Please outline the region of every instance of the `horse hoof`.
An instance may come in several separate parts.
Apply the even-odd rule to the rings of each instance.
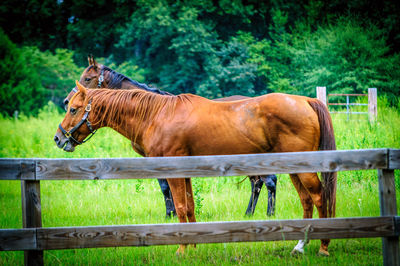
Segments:
[[[183,252],[178,248],[178,249],[175,254],[177,255],[175,256],[181,256],[185,253]]]
[[[328,257],[330,255],[328,251],[320,248],[318,255],[321,256]]]
[[[291,255],[294,256],[303,255],[304,253],[304,249],[297,249],[295,248],[291,251]]]
[[[176,252],[176,256],[180,256],[184,254],[185,252],[185,250],[186,246],[182,245],[180,245]]]
[[[304,254],[304,248],[308,243],[308,239],[307,241],[305,240],[299,240],[297,244],[292,251],[291,254],[294,255]]]

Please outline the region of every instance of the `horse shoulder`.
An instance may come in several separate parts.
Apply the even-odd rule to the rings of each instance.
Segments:
[[[154,156],[170,156],[172,155],[177,156],[190,155],[189,149],[187,146],[187,136],[193,131],[196,124],[195,118],[196,116],[191,101],[193,100],[188,101],[188,98],[191,98],[190,95],[186,95],[178,100],[174,110],[165,111],[156,116],[147,129],[143,137],[143,145],[146,151],[146,154],[151,154]]]

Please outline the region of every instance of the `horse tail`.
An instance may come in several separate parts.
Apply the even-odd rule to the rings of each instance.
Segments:
[[[319,150],[336,150],[336,146],[334,132],[331,117],[327,108],[320,100],[316,99],[310,99],[308,102],[315,112],[317,113],[320,127],[320,137]],[[323,200],[327,207],[328,217],[335,217],[336,201],[337,174],[337,172],[322,172],[321,174],[323,182]]]

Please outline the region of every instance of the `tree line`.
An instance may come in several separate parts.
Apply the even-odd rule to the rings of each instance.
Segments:
[[[223,97],[238,94],[252,96],[273,92],[283,92],[315,97],[315,86],[326,86],[330,93],[365,93],[369,87],[374,87],[394,105],[398,104],[400,81],[400,5],[395,1],[374,1],[361,0],[353,1],[335,0],[328,3],[314,0],[302,1],[201,0],[197,1],[137,0],[42,0],[4,0],[0,5],[0,112],[10,116],[16,111],[34,115],[50,100],[59,105],[87,65],[86,56],[91,53],[102,63],[132,78],[175,94],[184,93],[193,93],[210,98]]]

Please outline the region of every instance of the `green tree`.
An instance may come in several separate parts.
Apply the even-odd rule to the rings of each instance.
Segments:
[[[38,110],[50,100],[59,105],[74,85],[75,80],[79,79],[80,74],[84,68],[78,68],[73,61],[73,52],[65,49],[56,49],[54,53],[49,51],[41,52],[36,46],[24,46],[19,48],[9,40],[2,30],[0,33],[0,93],[1,113],[11,115],[16,111],[36,115]]]
[[[298,89],[293,84],[292,53],[291,44],[291,35],[287,32],[288,14],[278,9],[272,9],[271,13],[272,21],[268,31],[269,39],[265,38],[258,40],[249,32],[239,32],[237,39],[248,47],[249,53],[249,57],[247,61],[257,67],[256,74],[256,83],[255,90],[257,95],[264,94],[268,92],[275,92],[298,93]]]
[[[215,8],[209,0],[202,2],[208,9],[198,3],[177,3],[173,5],[168,5],[168,1],[146,1],[141,3],[140,7],[131,17],[130,21],[123,30],[119,46],[130,50],[136,55],[141,68],[149,69],[147,81],[155,83],[162,89],[176,94],[186,92],[199,94],[211,98],[234,94],[254,95],[254,66],[246,61],[248,54],[247,48],[238,42],[232,40],[224,44],[216,29],[216,24],[207,17],[211,12],[215,12]],[[239,16],[233,5],[231,10],[228,4],[224,2],[224,9],[220,10],[230,15]],[[251,9],[244,12],[251,13]]]
[[[48,51],[42,52],[36,47],[21,47],[22,55],[25,59],[28,65],[36,72],[37,78],[39,78],[41,85],[45,90],[46,96],[46,102],[50,100],[61,107],[62,101],[70,91],[75,84],[75,80],[78,80],[84,68],[77,67],[73,60],[74,53],[72,51],[65,49],[56,49],[54,53]]]
[[[196,93],[195,89],[204,76],[204,72],[203,67],[208,56],[214,54],[214,47],[216,43],[216,36],[213,30],[213,25],[208,25],[198,20],[199,12],[195,7],[186,6],[177,4],[170,7],[166,1],[152,2],[145,1],[141,6],[131,17],[131,21],[126,26],[121,37],[119,44],[120,47],[131,47],[132,52],[136,55],[141,66],[150,70],[148,82],[157,83],[162,89],[167,90],[173,93],[188,92]]]
[[[295,35],[293,46],[293,67],[296,71],[296,76],[294,79],[295,86],[301,88],[304,94],[309,96],[314,95],[316,86],[327,86],[329,92],[342,93],[366,93],[368,88],[373,87],[377,87],[380,93],[385,93],[391,100],[399,95],[400,79],[400,67],[398,63],[400,60],[400,55],[396,54],[388,56],[389,48],[386,42],[384,32],[371,24],[363,25],[359,21],[346,17],[344,17],[326,26],[321,26],[314,32],[308,32],[302,31]]]
[[[238,38],[233,38],[215,52],[215,56],[211,58],[212,62],[208,61],[205,70],[207,77],[202,82],[196,92],[199,94],[209,98],[216,98],[234,95],[255,96],[254,84],[257,69],[256,65],[248,61],[249,57],[248,47],[236,39]]]
[[[37,71],[29,63],[21,50],[14,45],[0,28],[0,113],[8,115],[13,115],[15,111],[27,114],[37,114],[39,108],[47,102],[45,91],[41,84]]]

